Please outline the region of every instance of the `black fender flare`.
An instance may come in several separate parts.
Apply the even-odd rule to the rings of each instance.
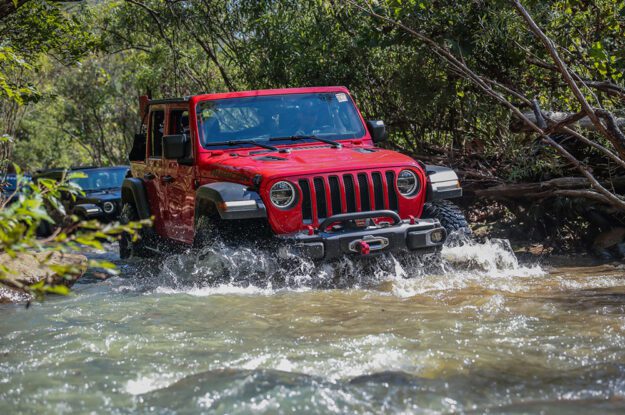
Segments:
[[[429,202],[439,200],[457,198],[462,197],[463,193],[458,176],[452,169],[444,166],[425,165],[425,170],[427,177],[427,188],[426,201]]]
[[[140,219],[148,219],[151,217],[149,204],[146,190],[143,181],[138,178],[127,178],[123,180],[122,189],[122,203],[132,203],[135,207]]]
[[[195,214],[196,222],[199,217],[213,213],[216,209],[220,218],[226,220],[266,218],[267,214],[265,206],[259,194],[247,186],[236,183],[226,182],[217,182],[204,185],[199,187],[196,192]]]

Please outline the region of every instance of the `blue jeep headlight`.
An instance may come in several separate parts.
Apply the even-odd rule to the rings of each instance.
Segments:
[[[103,203],[102,208],[105,213],[110,214],[114,212],[115,208],[115,204],[109,201],[107,201]]]

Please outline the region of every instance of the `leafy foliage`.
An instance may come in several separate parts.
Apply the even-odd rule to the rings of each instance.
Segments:
[[[27,150],[41,142],[64,142],[68,160],[105,164],[122,162],[137,121],[135,97],[148,91],[154,96],[170,96],[222,90],[337,84],[349,86],[366,116],[383,118],[391,128],[392,143],[406,151],[423,155],[445,155],[453,165],[478,152],[491,160],[486,168],[501,175],[501,167],[515,164],[516,150],[528,145],[523,136],[509,134],[509,115],[442,63],[432,51],[395,26],[381,23],[346,3],[327,0],[235,2],[210,0],[188,1],[133,0],[90,3],[66,8],[40,0],[23,5],[3,26],[10,40],[2,46],[12,48],[25,42],[21,50],[52,54],[54,60],[26,59],[10,50],[2,56],[15,65],[29,65],[31,72],[40,71],[40,87],[28,78],[16,96],[36,96],[41,102],[21,118],[17,131],[6,130],[17,137],[17,161],[32,167],[45,167],[53,161],[43,153],[34,158]],[[538,98],[543,108],[566,111],[575,111],[574,101],[553,71],[543,66],[550,61],[506,1],[387,0],[362,3],[430,36],[461,57],[475,71]],[[527,3],[535,18],[561,48],[577,73],[584,78],[620,84],[625,65],[624,0],[599,0],[591,3],[572,0]],[[616,107],[623,103],[616,95],[600,94],[601,104]],[[557,175],[544,163],[538,174]],[[82,56],[82,64],[74,67],[71,63]]]
[[[510,132],[511,116],[434,52],[398,26],[375,18],[356,7],[354,3],[415,29],[446,48],[478,74],[537,99],[543,109],[577,113],[579,104],[559,75],[544,47],[534,38],[508,0],[273,0],[249,1],[197,0],[139,0],[84,2],[78,5],[36,0],[25,2],[12,14],[0,20],[0,131],[16,138],[10,146],[12,159],[30,170],[54,165],[123,163],[134,131],[138,124],[136,97],[147,92],[154,97],[181,96],[205,92],[314,85],[345,85],[352,91],[365,117],[385,119],[391,133],[389,145],[428,162],[451,164],[467,174],[467,187],[504,182],[535,182],[563,176],[572,170],[570,163],[529,135]],[[582,93],[594,105],[622,114],[625,100],[625,0],[527,0],[522,3],[557,46],[570,69],[582,80],[605,87],[584,87]],[[602,177],[609,178],[624,174],[594,149],[583,149],[566,139],[563,145]],[[519,108],[532,110],[520,102]]]
[[[29,257],[40,266],[43,275],[52,274],[70,281],[77,275],[85,271],[80,264],[70,263],[59,264],[50,262],[53,253],[75,252],[85,247],[91,247],[95,249],[103,249],[102,243],[115,241],[123,231],[136,236],[136,231],[143,226],[148,225],[150,221],[132,222],[126,225],[116,224],[102,225],[96,221],[80,221],[76,216],[70,216],[48,238],[37,238],[38,230],[45,223],[56,225],[51,216],[53,212],[66,216],[61,198],[74,198],[83,191],[69,179],[80,177],[75,172],[59,182],[51,179],[40,179],[35,183],[23,175],[17,166],[16,189],[12,194],[0,197],[0,252],[23,261],[25,257]],[[44,279],[33,284],[25,285],[20,276],[8,264],[0,264],[0,285],[14,286],[28,291],[38,296],[48,293],[67,293],[67,289],[62,284],[50,283]],[[87,265],[103,269],[110,273],[115,273],[115,265],[107,261],[93,260]]]
[[[31,79],[24,77],[24,72],[36,71],[38,59],[45,54],[49,54],[62,64],[68,65],[74,62],[95,46],[95,38],[81,26],[76,14],[67,13],[55,2],[44,0],[31,0],[22,5],[12,14],[0,20],[0,79],[0,99],[6,99],[15,100],[21,103],[36,98],[36,90]]]

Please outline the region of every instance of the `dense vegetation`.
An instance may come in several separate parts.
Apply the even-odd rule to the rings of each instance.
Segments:
[[[123,231],[136,238],[136,230],[149,224],[149,220],[124,224],[115,223],[104,226],[95,220],[82,220],[75,216],[66,213],[62,202],[64,198],[74,198],[83,190],[71,179],[81,177],[82,173],[72,173],[60,181],[48,178],[41,178],[35,183],[21,173],[19,167],[14,166],[17,177],[15,190],[7,197],[0,192],[0,290],[13,289],[32,297],[41,297],[47,293],[65,294],[69,292],[68,286],[84,273],[87,266],[94,267],[101,270],[100,274],[117,272],[113,263],[103,260],[80,261],[70,260],[63,260],[63,255],[89,247],[102,250],[104,242],[114,242]],[[46,223],[55,224],[52,233],[44,238],[38,237],[38,229]],[[24,266],[34,268],[32,273],[37,279],[20,274],[16,269],[18,262],[22,270]],[[55,223],[52,217],[63,217],[62,223]]]
[[[29,170],[58,165],[124,163],[137,124],[137,96],[147,92],[154,97],[232,90],[315,85],[346,85],[353,93],[366,117],[383,118],[391,128],[391,146],[427,161],[451,164],[462,172],[465,185],[484,213],[502,215],[526,224],[536,238],[550,237],[560,242],[570,235],[595,234],[623,223],[623,210],[617,202],[623,191],[623,153],[615,140],[599,131],[584,132],[592,141],[617,157],[553,128],[549,132],[555,143],[561,144],[581,165],[569,159],[529,128],[515,128],[516,116],[479,84],[480,78],[522,112],[536,115],[537,108],[574,114],[585,108],[551,55],[511,0],[378,0],[374,1],[302,0],[225,1],[221,0],[133,0],[87,1],[66,3],[41,0],[4,0],[0,12],[0,133],[12,138],[12,145],[3,145],[4,156]],[[530,0],[522,2],[536,23],[553,42],[588,102],[619,117],[625,97],[625,0]],[[581,168],[592,174],[617,200],[602,199]],[[544,183],[537,188],[517,188],[513,185]],[[572,178],[579,181],[562,184],[559,178]],[[486,195],[498,203],[483,202]],[[445,53],[465,67],[453,63]]]

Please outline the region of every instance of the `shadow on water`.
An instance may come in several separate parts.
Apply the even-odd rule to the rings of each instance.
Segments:
[[[612,287],[610,288],[576,289],[570,289],[549,297],[541,298],[545,302],[549,302],[565,310],[572,311],[594,312],[598,314],[625,314],[625,287]]]
[[[527,378],[510,376],[516,370],[485,369],[443,378],[430,379],[399,371],[380,372],[337,381],[328,381],[321,377],[270,369],[245,370],[241,369],[222,369],[193,374],[164,387],[138,396],[139,408],[165,408],[174,412],[183,412],[200,409],[223,413],[226,408],[237,408],[239,413],[258,410],[265,412],[282,411],[292,413],[299,411],[319,413],[329,410],[334,413],[361,412],[378,412],[429,411],[436,413],[460,412],[467,413],[521,413],[551,411],[570,413],[587,413],[589,408],[601,409],[601,413],[618,413],[625,408],[622,389],[625,384],[625,365],[598,365],[555,374],[550,371],[534,372],[533,380],[529,382]]]

